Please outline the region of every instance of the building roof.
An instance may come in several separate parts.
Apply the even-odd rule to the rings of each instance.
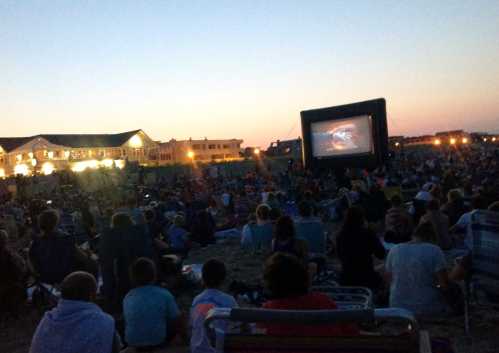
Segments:
[[[27,137],[0,138],[0,145],[5,151],[9,152],[23,145],[36,138],[41,137],[54,144],[73,148],[106,147],[118,147],[122,145],[141,130],[135,130],[116,134],[44,134]]]
[[[9,152],[27,143],[33,139],[35,137],[8,137],[6,138],[0,138],[0,145],[3,149],[4,151]]]

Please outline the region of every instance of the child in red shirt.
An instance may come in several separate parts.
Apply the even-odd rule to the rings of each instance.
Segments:
[[[308,271],[300,260],[294,256],[281,253],[276,253],[268,259],[265,265],[264,276],[265,286],[272,298],[263,304],[263,309],[292,310],[330,310],[337,309],[336,303],[325,294],[316,292],[309,292],[309,280]],[[317,325],[283,324],[264,324],[259,327],[266,329],[266,333],[270,335],[283,336],[350,336],[359,334],[358,328],[354,325]]]

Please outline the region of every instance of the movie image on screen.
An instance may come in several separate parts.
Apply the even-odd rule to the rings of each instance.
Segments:
[[[311,124],[312,155],[317,158],[363,154],[368,154],[373,153],[373,138],[371,117],[368,115],[362,115],[343,119],[317,122]]]

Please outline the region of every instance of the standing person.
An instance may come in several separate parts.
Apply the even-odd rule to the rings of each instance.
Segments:
[[[234,308],[238,306],[236,300],[231,296],[225,293],[220,289],[224,282],[226,277],[226,268],[224,263],[215,259],[210,259],[203,265],[202,272],[202,277],[205,290],[200,294],[194,298],[191,308],[190,319],[192,330],[190,345],[192,353],[211,353],[216,351],[210,345],[205,331],[204,320],[209,310],[213,308]],[[218,322],[215,329],[219,332],[226,332],[228,328],[226,324]]]
[[[382,284],[382,277],[374,270],[373,255],[380,259],[384,259],[386,255],[386,251],[375,233],[367,227],[367,222],[364,216],[363,210],[359,207],[354,206],[348,209],[345,218],[344,222],[337,238],[337,249],[338,255],[342,264],[341,283],[348,286],[364,286],[375,290],[380,288]]]
[[[141,349],[151,349],[166,345],[174,338],[177,333],[184,333],[180,312],[173,296],[168,290],[155,285],[156,279],[156,269],[154,264],[150,259],[144,258],[139,258],[134,262],[130,268],[130,274],[134,288],[126,296],[123,302],[123,311],[125,323],[125,341],[129,346]]]
[[[445,257],[441,249],[433,243],[437,240],[433,225],[429,223],[422,223],[415,229],[412,242],[397,245],[390,250],[385,265],[385,276],[390,288],[390,307],[403,308],[411,311],[417,315],[436,315],[445,313],[447,309],[444,299],[436,284],[444,290],[448,289],[448,278]]]
[[[96,298],[97,286],[96,280],[91,274],[84,272],[74,272],[66,277],[61,284],[61,298],[56,308],[46,313],[40,322],[36,330],[31,343],[30,353],[112,353],[119,352],[121,346],[119,337],[116,332],[114,319],[109,315],[105,313],[93,302]]]

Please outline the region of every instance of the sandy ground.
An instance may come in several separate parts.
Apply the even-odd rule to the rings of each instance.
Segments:
[[[488,305],[474,305],[473,312],[472,332],[471,337],[466,337],[464,331],[464,320],[462,316],[421,322],[423,328],[429,331],[432,337],[446,337],[452,340],[458,353],[478,352],[485,353],[499,352],[499,308]],[[228,271],[228,284],[233,280],[243,281],[248,284],[261,284],[261,278],[263,259],[263,255],[256,255],[240,249],[236,242],[213,245],[207,248],[193,250],[189,257],[189,263],[202,263],[212,257],[220,259],[226,263]],[[21,319],[4,321],[0,323],[0,353],[27,353],[32,335],[40,318],[40,314],[29,307]],[[178,304],[182,310],[188,311],[193,297],[200,289],[184,291],[177,297]],[[173,347],[163,352],[177,352],[188,351],[187,347]]]

